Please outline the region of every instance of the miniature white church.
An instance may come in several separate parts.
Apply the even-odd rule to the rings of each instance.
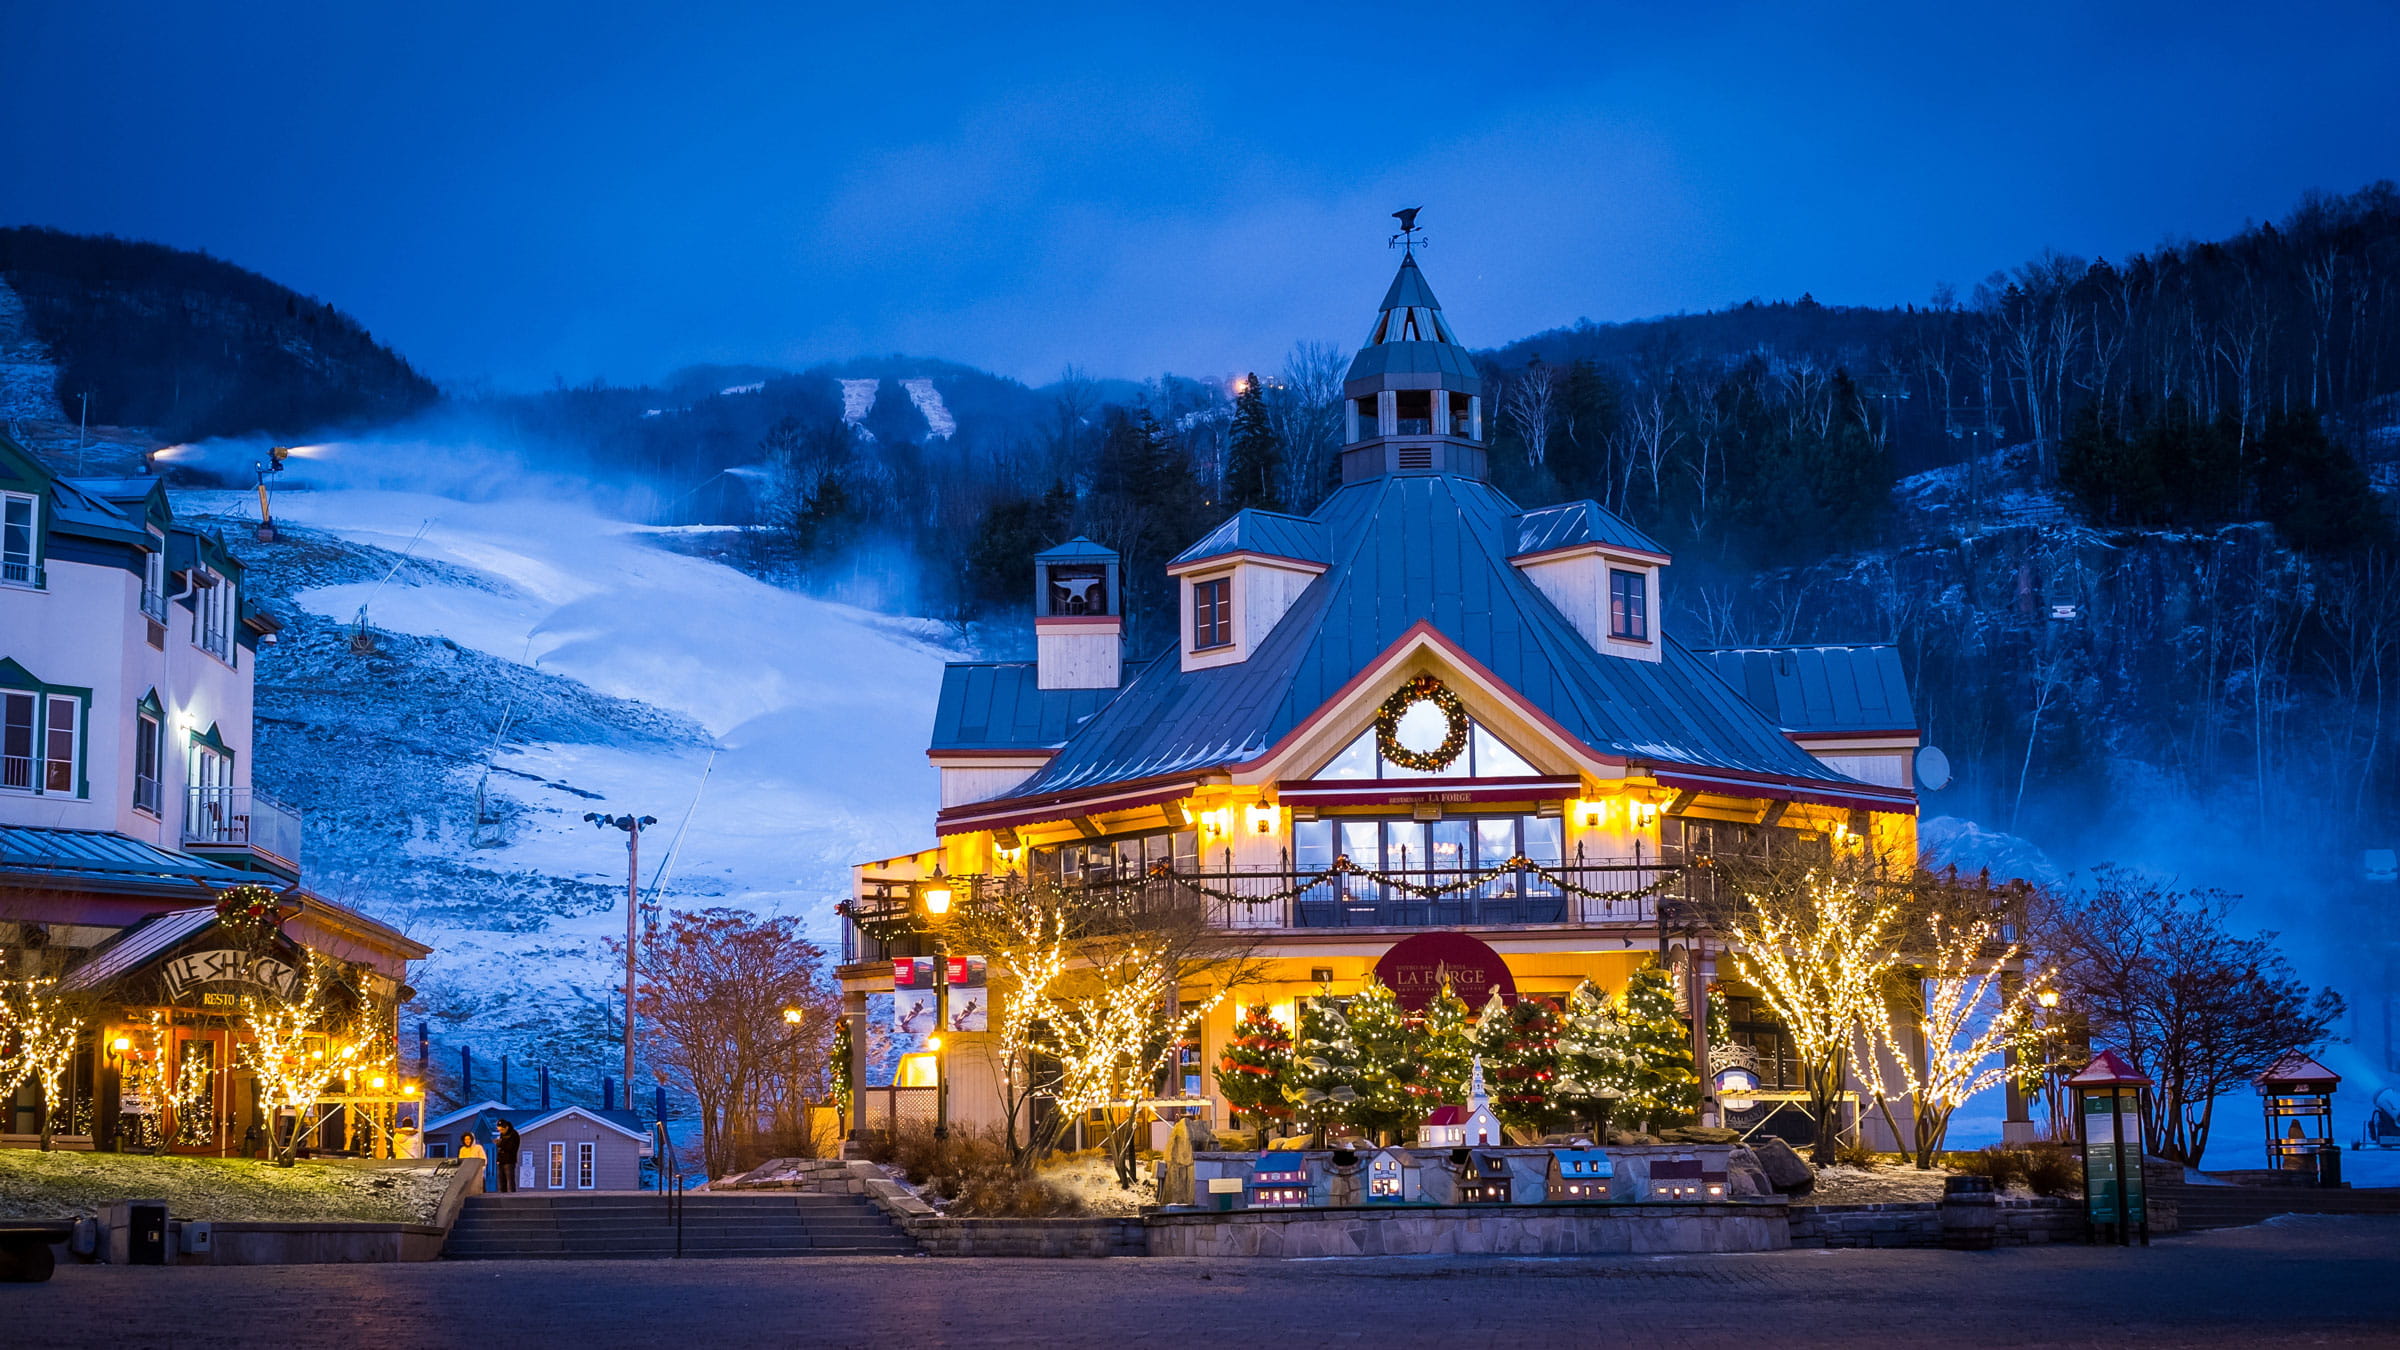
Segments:
[[[1497,1146],[1507,1143],[1501,1124],[1488,1105],[1479,1054],[1472,1061],[1468,1106],[1444,1105],[1431,1112],[1420,1127],[1417,1145],[1422,1148],[1456,1148]]]

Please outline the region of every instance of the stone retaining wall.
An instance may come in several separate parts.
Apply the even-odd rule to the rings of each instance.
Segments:
[[[1943,1245],[1942,1205],[1936,1202],[1832,1206],[1801,1205],[1790,1208],[1790,1246],[1797,1248],[1938,1247]],[[1996,1202],[1993,1244],[1999,1246],[2083,1240],[2085,1230],[2078,1201],[2039,1198],[2035,1199],[2003,1199]]]
[[[1154,1213],[1144,1217],[1150,1255],[1270,1258],[1442,1254],[1562,1255],[1696,1253],[1777,1250],[1792,1245],[1783,1201],[1764,1200],[1711,1204],[1496,1205]]]
[[[1142,1219],[1114,1217],[1027,1219],[894,1216],[926,1253],[936,1256],[1082,1258],[1149,1255],[1149,1241]]]

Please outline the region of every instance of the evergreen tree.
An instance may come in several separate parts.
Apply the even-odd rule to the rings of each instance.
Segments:
[[[1483,1059],[1493,1107],[1505,1124],[1534,1132],[1543,1132],[1554,1112],[1558,1070],[1559,1017],[1557,1008],[1549,1001],[1524,994],[1513,1006],[1502,1002],[1496,989],[1487,1003],[1476,1030],[1475,1044]]]
[[[1473,1016],[1465,1003],[1445,979],[1437,996],[1428,1004],[1419,1019],[1415,1041],[1418,1068],[1409,1085],[1414,1102],[1409,1125],[1418,1122],[1435,1107],[1446,1104],[1463,1104],[1474,1051]]]
[[[1628,1073],[1621,1109],[1628,1121],[1639,1121],[1652,1130],[1664,1128],[1670,1118],[1693,1114],[1698,1106],[1698,1080],[1693,1070],[1689,1029],[1677,1009],[1672,973],[1653,961],[1636,970],[1627,983],[1622,1019]]]
[[[1246,375],[1237,399],[1229,449],[1223,497],[1224,505],[1236,509],[1248,507],[1280,509],[1275,487],[1280,475],[1284,448],[1274,428],[1257,374]]]
[[[1421,1068],[1418,1056],[1419,1037],[1392,991],[1370,973],[1358,994],[1350,999],[1344,1010],[1358,1054],[1361,1103],[1353,1122],[1366,1131],[1397,1132],[1410,1117],[1416,1097],[1414,1086]]]
[[[1216,1079],[1220,1093],[1236,1113],[1238,1122],[1262,1129],[1271,1121],[1290,1118],[1291,1110],[1284,1097],[1285,1079],[1293,1059],[1290,1033],[1263,1004],[1253,1004],[1235,1026],[1233,1038],[1221,1057]]]
[[[1362,1103],[1359,1052],[1345,1014],[1328,991],[1306,1003],[1299,1020],[1299,1034],[1290,1069],[1286,1075],[1284,1096],[1303,1122],[1318,1134],[1353,1122]]]
[[[1587,979],[1570,995],[1565,1008],[1559,1040],[1559,1103],[1577,1112],[1593,1123],[1596,1139],[1605,1135],[1614,1106],[1631,1088],[1626,1026],[1607,996]]]

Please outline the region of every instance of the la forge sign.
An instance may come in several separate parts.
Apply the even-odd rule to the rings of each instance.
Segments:
[[[1493,948],[1471,935],[1455,932],[1430,932],[1412,936],[1391,947],[1377,963],[1375,976],[1394,992],[1401,1007],[1410,1012],[1421,1011],[1440,994],[1445,981],[1471,1010],[1479,1010],[1496,988],[1504,1002],[1512,1003],[1518,998],[1514,980],[1502,957]]]
[[[289,1000],[299,994],[300,973],[282,961],[229,948],[190,953],[164,965],[160,974],[168,1002],[217,1007],[238,1007],[243,992],[263,991]]]

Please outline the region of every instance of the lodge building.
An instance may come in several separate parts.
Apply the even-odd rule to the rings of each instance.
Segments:
[[[239,1009],[245,994],[292,994],[311,950],[341,963],[350,1001],[388,1016],[406,996],[407,965],[431,950],[392,928],[303,887],[301,817],[254,782],[253,682],[258,651],[281,627],[251,599],[244,567],[219,537],[176,517],[161,480],[66,477],[0,434],[0,980],[48,979],[90,1004],[84,1036],[56,1104],[27,1082],[0,1098],[0,1146],[35,1142],[47,1107],[56,1146],[81,1149],[130,1143],[129,1116],[149,1125],[167,1149],[215,1154],[237,1151],[266,1125],[254,1077],[242,1067]],[[245,886],[273,895],[278,931],[238,937],[219,921],[218,898]],[[369,1142],[337,1111],[316,1144],[363,1148]]]
[[[1660,581],[1674,560],[1657,541],[1591,500],[1523,509],[1486,482],[1488,413],[1480,379],[1412,255],[1406,256],[1346,377],[1342,485],[1308,516],[1243,509],[1169,563],[1181,599],[1177,646],[1142,662],[1124,658],[1119,556],[1078,538],[1035,557],[1036,660],[949,665],[927,753],[942,773],[934,847],[859,865],[845,913],[843,984],[854,1016],[892,983],[891,957],[920,950],[894,923],[928,886],[1039,876],[1070,888],[1192,882],[1213,923],[1255,933],[1270,978],[1237,1001],[1270,1003],[1290,1026],[1295,999],[1354,992],[1371,971],[1415,1003],[1448,978],[1474,1006],[1489,988],[1561,999],[1587,977],[1614,994],[1644,961],[1681,958],[1681,938],[1660,923],[1660,879],[1698,854],[1752,846],[1769,830],[1915,858],[1914,716],[1894,652],[1874,645],[1696,651],[1665,630]],[[1779,1032],[1756,998],[1729,984],[1735,1038],[1753,1050],[1766,1110],[1802,1095]],[[1208,1100],[1225,1125],[1211,1072],[1239,1012],[1232,999],[1211,1010],[1168,1095]],[[950,1051],[952,1120],[990,1120],[998,1110],[992,1067],[967,1034]],[[1393,879],[1476,884],[1429,898],[1388,884]],[[900,1085],[928,1082],[929,1065],[903,1063]],[[1369,874],[1324,875],[1339,858]]]

